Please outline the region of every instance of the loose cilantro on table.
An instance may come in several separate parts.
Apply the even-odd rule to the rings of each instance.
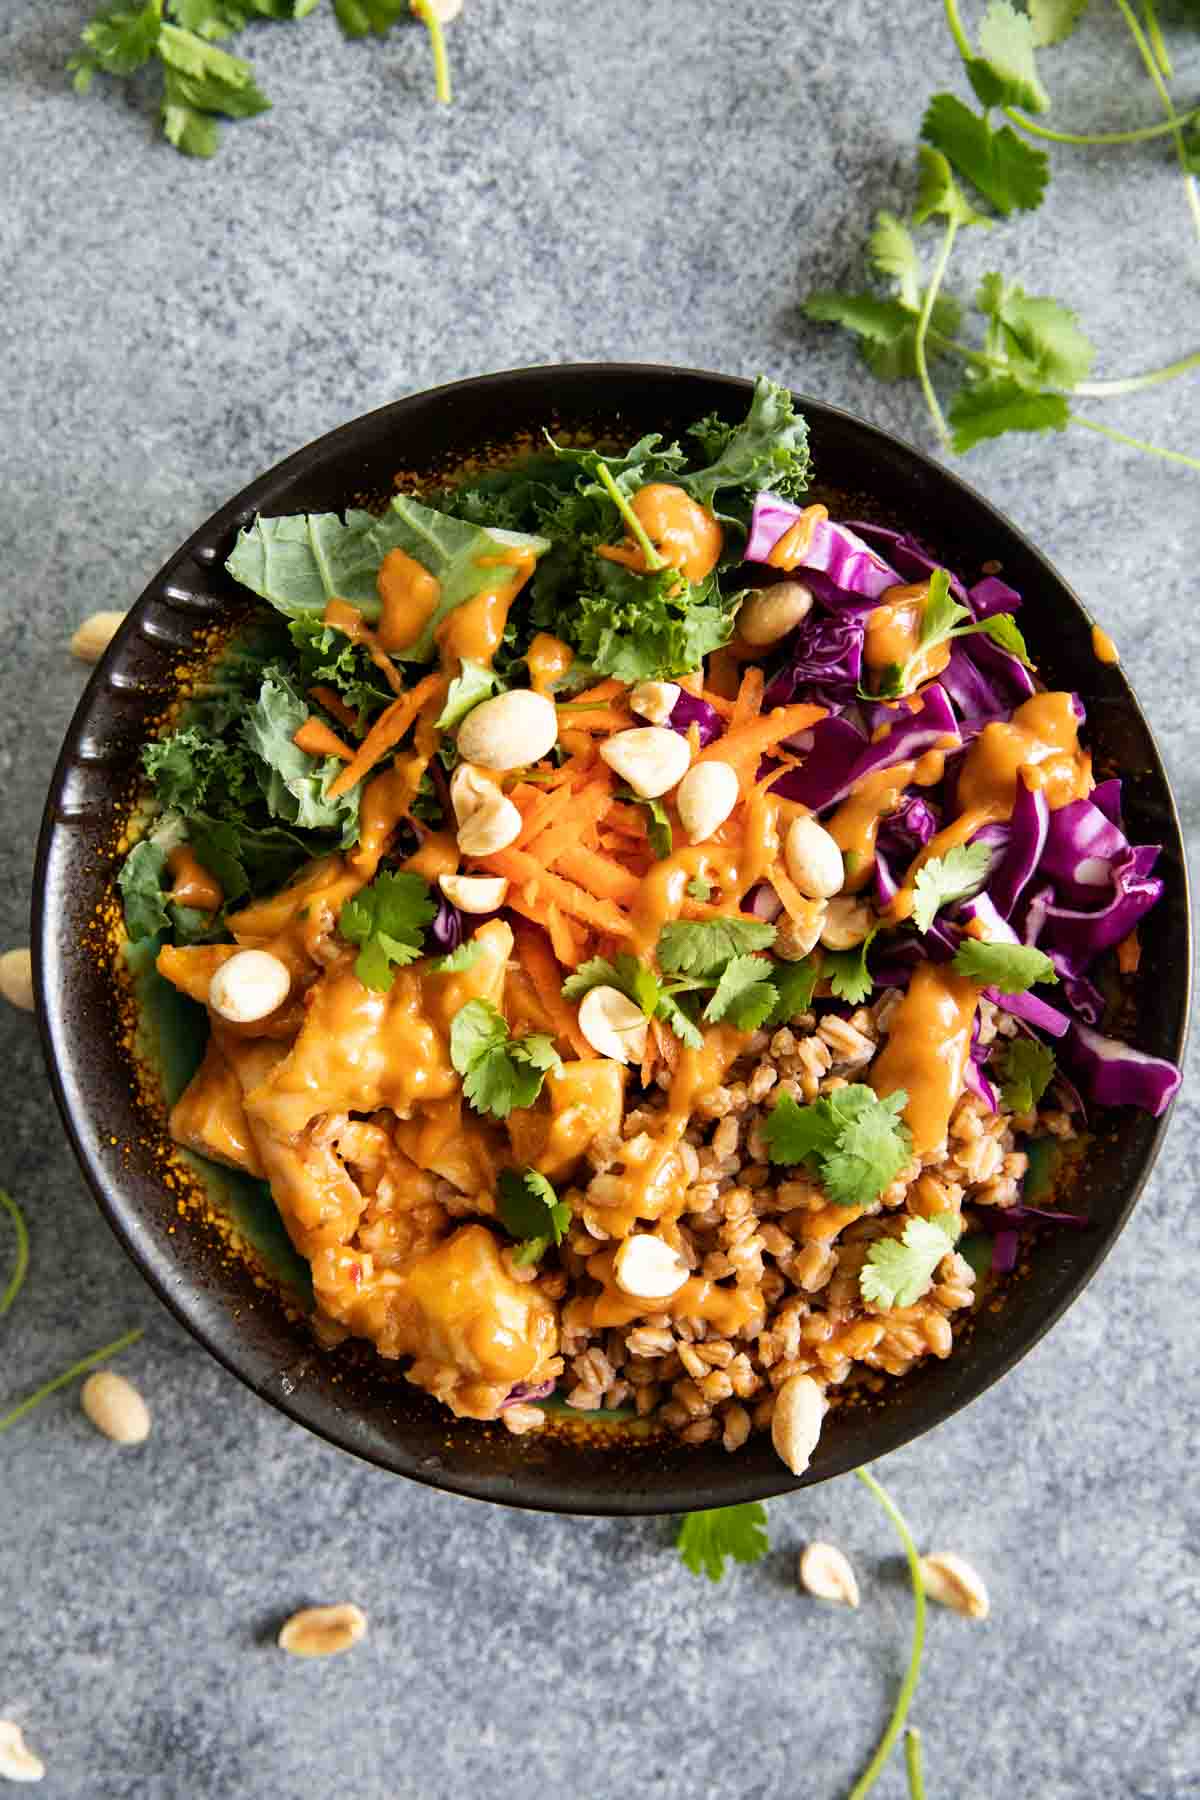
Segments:
[[[384,872],[342,905],[338,923],[339,935],[360,947],[354,970],[362,984],[378,992],[388,992],[393,984],[394,968],[405,966],[421,957],[424,928],[431,922],[438,908],[427,883],[416,874]]]
[[[488,1001],[476,998],[462,1006],[453,1019],[450,1034],[450,1055],[453,1066],[463,1079],[463,1093],[475,1110],[505,1119],[513,1109],[532,1106],[549,1071],[561,1067],[561,1059],[548,1035],[534,1034],[512,1038],[503,1015]]]
[[[1031,295],[1002,272],[985,274],[971,305],[981,331],[963,334],[963,304],[943,287],[958,230],[988,226],[994,221],[970,203],[957,184],[961,180],[1002,220],[1041,207],[1051,172],[1043,143],[1121,146],[1169,136],[1180,167],[1194,227],[1200,236],[1200,107],[1177,113],[1167,85],[1173,75],[1152,6],[1147,8],[1145,32],[1128,0],[1115,1],[1166,114],[1164,123],[1109,133],[1073,133],[1052,129],[1037,120],[1050,104],[1036,52],[1069,37],[1087,9],[1087,0],[1031,0],[1027,15],[1004,0],[988,0],[974,49],[954,0],[943,0],[946,19],[980,112],[949,91],[932,96],[921,125],[921,188],[911,219],[917,227],[938,212],[946,222],[928,279],[910,225],[889,212],[880,212],[867,243],[867,262],[889,293],[826,291],[810,294],[804,308],[813,320],[837,324],[855,334],[869,368],[883,380],[917,379],[937,437],[960,454],[1006,432],[1062,431],[1070,424],[1195,469],[1200,459],[1135,438],[1074,410],[1072,397],[1112,398],[1157,384],[1200,366],[1200,351],[1141,375],[1104,381],[1088,380],[1094,349],[1069,309],[1048,296]],[[962,370],[944,414],[929,371],[933,358],[954,360]]]
[[[911,1159],[912,1138],[900,1116],[908,1098],[902,1089],[880,1100],[869,1086],[853,1083],[803,1107],[785,1093],[766,1120],[764,1129],[772,1162],[805,1167],[821,1181],[833,1203],[849,1206],[868,1206],[886,1189]]]
[[[501,1222],[512,1237],[521,1241],[513,1259],[520,1267],[538,1262],[547,1249],[562,1242],[571,1221],[571,1207],[564,1201],[559,1201],[554,1189],[545,1176],[533,1169],[516,1170],[504,1169],[498,1177],[497,1210]]]
[[[938,911],[947,904],[971,896],[979,890],[985,882],[991,864],[991,853],[984,843],[954,846],[945,856],[932,858],[919,869],[914,888],[913,919],[921,933],[928,932]]]
[[[953,970],[971,980],[1004,993],[1022,993],[1038,982],[1057,983],[1058,978],[1053,964],[1047,955],[1034,947],[1003,943],[987,943],[968,937],[963,940],[953,960]]]
[[[717,1582],[723,1578],[727,1556],[739,1564],[753,1564],[765,1556],[769,1548],[766,1510],[759,1502],[742,1504],[691,1513],[682,1518],[675,1542],[680,1558],[692,1574]]]
[[[213,157],[222,142],[218,118],[243,119],[270,109],[271,103],[257,86],[250,63],[216,46],[256,21],[300,21],[314,11],[320,0],[145,0],[145,4],[118,4],[104,8],[81,30],[82,49],[70,57],[67,64],[77,94],[86,94],[98,73],[126,80],[152,63],[160,65],[163,83],[161,120],[165,137],[186,156]],[[334,0],[334,12],[346,38],[385,34],[392,25],[414,16],[427,27],[433,51],[437,99],[447,102],[452,98],[441,19],[430,0]]]
[[[885,1237],[872,1242],[860,1275],[860,1290],[865,1300],[887,1310],[912,1306],[928,1291],[940,1261],[954,1245],[959,1227],[959,1214],[943,1214],[931,1219],[913,1217],[908,1219],[900,1239]]]
[[[1004,1041],[994,1054],[991,1065],[1001,1082],[1001,1096],[1004,1106],[1017,1115],[1033,1112],[1052,1080],[1056,1066],[1054,1053],[1040,1041],[1030,1038],[1018,1037]]]

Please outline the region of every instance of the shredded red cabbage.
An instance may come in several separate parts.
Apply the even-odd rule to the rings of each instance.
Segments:
[[[700,748],[705,747],[724,733],[724,724],[719,714],[708,702],[681,688],[667,722],[670,728],[685,737],[693,723],[698,729]]]
[[[429,926],[430,935],[440,951],[445,953],[459,948],[464,934],[462,913],[443,895],[439,894],[437,910]]]
[[[1101,1034],[1087,1025],[1076,1022],[1063,1049],[1086,1096],[1101,1105],[1133,1105],[1158,1116],[1164,1112],[1177,1092],[1182,1080],[1181,1071],[1172,1063],[1143,1053],[1121,1041]]]

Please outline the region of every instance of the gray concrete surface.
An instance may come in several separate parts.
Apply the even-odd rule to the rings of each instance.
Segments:
[[[89,7],[76,0],[9,0],[0,14],[0,505],[4,550],[0,644],[1,936],[23,942],[34,836],[56,748],[84,679],[65,653],[71,626],[96,607],[123,607],[192,526],[254,473],[337,422],[406,392],[472,372],[561,359],[640,358],[778,375],[915,439],[925,432],[914,391],[874,383],[838,335],[804,325],[796,301],[809,286],[858,279],[858,246],[872,211],[911,192],[910,149],[926,94],[957,79],[939,9],[910,0],[761,0],[753,9],[705,0],[470,0],[451,36],[459,102],[435,110],[421,33],[343,46],[327,5],[302,26],[257,31],[252,52],[277,110],[237,127],[212,165],[188,163],[155,139],[149,87],[72,97],[60,69]],[[19,1720],[49,1766],[43,1793],[66,1800],[284,1800],[332,1792],[379,1800],[642,1795],[660,1800],[831,1799],[847,1791],[881,1728],[905,1655],[909,1611],[888,1526],[852,1480],[772,1506],[773,1554],[714,1589],[690,1579],[670,1552],[667,1522],[582,1522],[493,1511],[404,1485],[310,1440],[229,1379],[164,1313],[108,1235],[77,1175],[54,1113],[31,1020],[0,1017],[4,1178],[30,1213],[34,1265],[26,1295],[0,1327],[0,1409],[74,1356],[140,1322],[147,1337],[125,1362],[156,1410],[148,1446],[118,1454],[60,1396],[0,1441],[0,1715]],[[995,1611],[985,1627],[936,1615],[916,1714],[926,1733],[930,1797],[1177,1800],[1200,1792],[1196,1439],[1197,1099],[1185,1095],[1157,1175],[1105,1271],[1046,1343],[985,1399],[882,1470],[928,1544],[961,1548],[988,1574]],[[1196,596],[1197,476],[1080,434],[1006,442],[969,458],[964,470],[1047,550],[1114,634],[1163,743],[1190,831],[1200,809]],[[1111,376],[1195,349],[1197,267],[1178,174],[1155,146],[1118,154],[1062,152],[1046,210],[963,248],[960,287],[993,261],[1080,308]],[[1059,123],[1121,126],[1157,117],[1154,99],[1104,8],[1052,67]],[[370,1639],[338,1663],[299,1665],[269,1647],[272,1628],[297,1604],[348,1597],[370,1612]],[[865,1585],[859,1613],[824,1610],[793,1591],[794,1551],[814,1534],[845,1545]],[[1113,424],[1195,452],[1196,378],[1109,407]],[[1200,39],[1173,33],[1195,89]],[[897,1762],[877,1790],[896,1800],[905,1784]]]

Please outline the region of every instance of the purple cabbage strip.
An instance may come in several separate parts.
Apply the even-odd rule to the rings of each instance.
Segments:
[[[800,692],[804,699],[826,705],[843,705],[855,702],[861,678],[866,615],[847,612],[833,616],[811,613],[794,631],[785,644],[786,659],[767,685],[762,704],[765,711],[790,703]]]
[[[1123,829],[1121,805],[1121,792],[1122,784],[1120,778],[1110,778],[1096,786],[1089,797],[1091,804],[1098,808],[1118,829]]]
[[[905,871],[917,853],[938,830],[938,820],[929,802],[920,796],[908,796],[897,810],[882,821],[877,834],[875,872],[876,903],[880,910],[885,910],[898,890],[902,877],[895,872],[900,866]]]
[[[1084,907],[1102,900],[1112,891],[1114,861],[1131,848],[1125,834],[1091,798],[1071,802],[1055,811],[1051,817],[1041,864],[1041,874],[1054,883],[1057,898]]]
[[[866,540],[869,545],[879,545],[895,567],[908,582],[922,582],[935,569],[946,566],[931,554],[924,545],[907,531],[901,532],[859,521],[850,521],[849,528]],[[947,568],[950,590],[956,600],[961,604],[968,604],[967,592],[958,576]]]
[[[1010,1228],[997,1231],[993,1239],[991,1268],[993,1273],[1000,1274],[1009,1273],[1016,1267],[1019,1253],[1020,1236],[1018,1231]]]
[[[985,988],[984,995],[1004,1011],[1055,1038],[1063,1038],[1071,1028],[1071,1021],[1067,1016],[1030,992],[1006,994],[994,988]]]
[[[986,890],[959,903],[955,910],[955,919],[964,925],[977,921],[983,926],[983,940],[987,942],[1015,944],[1019,943],[1019,938],[1009,923],[1000,914],[989,894]]]
[[[1075,1022],[1064,1050],[1085,1095],[1100,1105],[1132,1105],[1159,1117],[1164,1112],[1178,1090],[1182,1077],[1178,1067],[1166,1060],[1150,1056],[1117,1039],[1105,1036],[1086,1025]]]
[[[1128,850],[1113,863],[1113,894],[1108,904],[1098,911],[1084,911],[1047,904],[1039,941],[1042,947],[1059,954],[1064,970],[1074,976],[1082,975],[1097,955],[1122,940],[1157,902],[1164,890],[1163,880],[1149,876],[1159,853],[1160,846],[1144,846]]]
[[[896,709],[895,724],[875,741],[863,745],[857,758],[847,767],[843,757],[849,741],[844,731],[836,735],[825,730],[831,726],[847,726],[842,719],[825,719],[813,728],[813,748],[801,769],[787,771],[774,785],[773,791],[819,812],[843,799],[868,775],[918,757],[931,748],[955,749],[962,744],[953,709],[947,696],[938,683],[931,683],[922,691],[922,706],[914,713],[905,706]],[[843,754],[826,758],[826,745]]]
[[[685,737],[693,723],[698,729],[700,747],[704,748],[724,733],[725,728],[721,717],[709,703],[681,688],[667,721],[670,728]]]
[[[1000,916],[1007,920],[1011,918],[1018,901],[1041,862],[1051,820],[1050,810],[1044,790],[1028,788],[1023,780],[1018,779],[1011,820],[1008,850],[989,878],[988,891]]]
[[[972,1056],[968,1059],[965,1074],[965,1084],[994,1114],[998,1109],[998,1102],[996,1093],[981,1064]]]
[[[998,613],[1013,613],[1023,605],[1022,598],[1018,591],[996,576],[986,576],[968,590],[967,600],[976,619],[984,619]]]
[[[517,1404],[529,1404],[547,1398],[553,1393],[555,1386],[554,1380],[547,1380],[539,1384],[533,1385],[522,1383],[516,1384],[501,1403],[501,1411]]]
[[[765,881],[757,884],[743,896],[740,906],[740,911],[762,921],[770,923],[777,919],[782,909],[782,904],[770,883]]]
[[[807,753],[801,767],[785,773],[774,787],[786,798],[795,800],[813,810],[828,804],[827,795],[831,785],[838,791],[844,791],[846,778],[868,748],[867,739],[852,721],[837,715],[819,721],[809,730],[788,741],[787,748]]]
[[[899,575],[850,530],[825,519],[814,525],[801,570],[815,570],[828,576],[835,586],[874,601],[890,587],[902,584]],[[800,516],[801,509],[768,492],[759,492],[754,501],[749,536],[744,555],[745,561],[766,563],[771,551]]]
[[[949,662],[938,677],[964,720],[981,730],[984,724],[994,719],[1006,718],[1011,710],[1011,702],[986,675],[967,647],[971,639],[956,641],[951,645]]]
[[[1102,1020],[1105,1009],[1105,998],[1096,985],[1085,976],[1072,974],[1060,965],[1063,961],[1060,953],[1051,953],[1051,959],[1059,970],[1061,988],[1065,999],[1071,1010],[1088,1025],[1098,1025]]]
[[[444,895],[439,895],[437,910],[429,928],[431,937],[441,952],[446,953],[459,948],[463,938],[463,915]]]

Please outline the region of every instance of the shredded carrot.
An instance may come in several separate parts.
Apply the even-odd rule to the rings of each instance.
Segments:
[[[628,937],[631,930],[629,921],[613,902],[594,897],[575,884],[544,868],[534,856],[523,850],[508,848],[478,860],[494,871],[523,886],[534,884],[534,904],[556,905],[572,919],[577,919],[620,938]]]
[[[574,707],[603,704],[622,695],[625,691],[625,685],[616,678],[606,678],[593,687],[583,691],[566,703]]]
[[[381,647],[375,634],[366,624],[361,610],[338,598],[329,601],[323,614],[323,623],[346,634],[352,642],[365,648],[372,662],[380,669],[392,690],[399,698],[404,694],[403,679],[392,660]]]
[[[323,685],[317,685],[308,690],[309,696],[356,736],[360,735],[357,714],[333,688]]]
[[[1118,968],[1122,974],[1134,974],[1139,970],[1141,955],[1141,947],[1137,929],[1136,928],[1116,945]]]
[[[552,867],[562,852],[579,844],[586,830],[594,827],[605,814],[611,802],[611,790],[606,782],[598,782],[575,793],[559,790],[566,797],[555,811],[553,819],[546,821],[537,834],[519,842],[519,848],[530,851],[546,867]]]
[[[560,853],[555,862],[555,868],[597,897],[612,900],[629,906],[635,901],[641,884],[638,877],[598,852],[577,843]]]
[[[534,837],[557,819],[572,804],[573,794],[569,787],[563,786],[544,792],[529,790],[535,796],[532,803],[527,806],[523,805],[515,789],[511,797],[523,813],[524,821],[522,832],[516,843],[525,849]]]
[[[731,718],[734,708],[734,702],[727,697],[704,688],[699,696],[723,718]]]
[[[293,734],[292,741],[296,747],[309,754],[320,756],[335,756],[347,762],[353,761],[355,752],[341,740],[329,726],[314,716],[310,716]]]
[[[571,731],[591,734],[602,733],[612,733],[629,728],[631,723],[631,715],[611,708],[597,707],[582,711],[573,706],[567,712],[558,712],[561,723]]]
[[[515,931],[517,961],[529,979],[545,1012],[552,1023],[555,1035],[570,1044],[580,1057],[589,1057],[594,1053],[579,1029],[575,1009],[562,998],[562,969],[544,932],[529,924],[517,924]]]
[[[435,672],[425,677],[416,687],[393,702],[375,722],[351,760],[328,789],[327,798],[332,800],[347,792],[358,783],[381,758],[397,744],[429,700],[436,695],[440,702],[445,692],[445,677]]]
[[[645,1089],[649,1088],[652,1082],[655,1065],[658,1057],[658,1044],[656,1035],[653,1031],[648,1029],[639,1075],[641,1086]]]
[[[550,769],[544,775],[538,770],[539,782],[548,789],[577,782],[590,776],[594,771],[598,761],[595,748],[588,740],[580,753],[573,755],[557,769]]]
[[[807,729],[826,716],[824,708],[803,702],[775,709],[743,726],[737,732],[729,731],[702,751],[696,761],[721,760],[734,766],[744,782],[752,782],[756,779],[759,761],[762,755],[783,739]]]
[[[739,684],[738,661],[727,647],[715,650],[709,655],[706,688],[706,698],[709,688],[715,694],[730,702],[735,699]]]
[[[761,712],[764,683],[763,670],[757,665],[749,665],[743,674],[728,728],[730,733],[735,733],[758,717]]]

